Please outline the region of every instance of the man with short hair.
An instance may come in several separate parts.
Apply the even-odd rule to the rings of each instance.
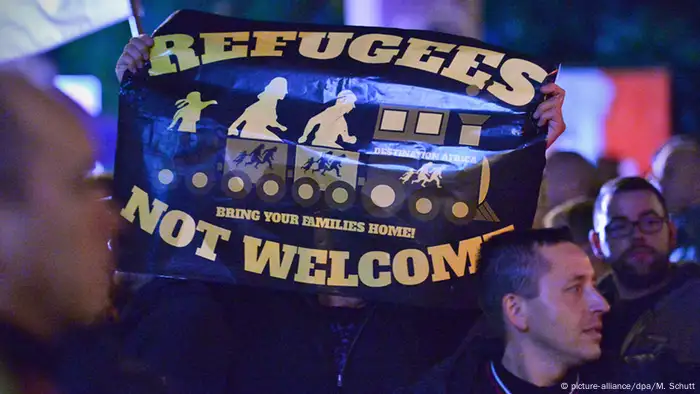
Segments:
[[[554,208],[546,214],[543,221],[546,228],[563,227],[568,227],[571,231],[574,242],[586,252],[593,265],[597,280],[599,281],[606,277],[610,271],[609,265],[604,263],[594,254],[589,241],[589,234],[593,227],[593,215],[595,199],[584,197],[571,200]]]
[[[575,152],[561,151],[551,153],[548,157],[544,173],[544,178],[547,183],[547,202],[549,209],[551,209],[575,198],[586,197],[594,198],[599,184],[597,178],[597,171],[595,166],[582,156]]]
[[[691,262],[700,263],[700,181],[700,144],[694,139],[684,136],[674,136],[665,144],[653,158],[651,176],[657,183],[667,202],[670,216],[678,230],[677,239],[677,245],[671,255],[671,262]]]
[[[670,265],[669,255],[675,243],[676,229],[670,221],[664,197],[655,187],[643,178],[629,177],[611,180],[602,187],[595,204],[594,225],[590,238],[595,253],[613,269],[610,279],[601,284],[604,294],[612,306],[612,312],[606,317],[603,339],[604,349],[628,358],[653,356],[665,351],[671,352],[681,363],[700,363],[700,326],[696,317],[700,315],[700,276],[697,265]]]
[[[595,288],[594,270],[586,254],[574,244],[568,231],[560,229],[542,229],[509,232],[493,237],[482,245],[477,274],[481,306],[491,325],[502,336],[488,338],[476,335],[469,336],[455,355],[433,370],[428,377],[406,392],[419,393],[535,393],[562,392],[562,387],[584,382],[603,381],[601,376],[595,376],[581,366],[602,356],[600,346],[603,314],[609,310],[608,304]]]
[[[597,178],[597,170],[593,164],[576,152],[562,151],[549,152],[544,170],[536,214],[533,223],[533,228],[542,228],[545,215],[554,208],[576,198],[587,197],[594,198],[596,194],[598,185]]]

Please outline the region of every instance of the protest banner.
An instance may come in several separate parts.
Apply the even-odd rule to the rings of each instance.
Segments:
[[[127,225],[119,246],[121,271],[335,294],[422,305],[474,307],[474,291],[471,280],[481,242],[494,234],[532,225],[544,163],[545,131],[537,129],[531,115],[544,98],[538,87],[554,79],[557,69],[473,39],[423,31],[247,21],[192,11],[179,11],[156,30],[148,68],[125,78],[121,90],[118,147],[115,169],[116,197]]]

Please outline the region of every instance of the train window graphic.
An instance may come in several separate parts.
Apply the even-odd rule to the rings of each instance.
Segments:
[[[358,200],[366,212],[375,217],[384,218],[394,216],[405,207],[413,218],[424,221],[432,220],[441,215],[454,224],[466,224],[473,220],[500,221],[486,201],[490,182],[490,167],[486,156],[472,155],[470,163],[454,163],[452,152],[472,152],[464,147],[479,145],[480,130],[488,115],[460,114],[461,126],[458,146],[444,146],[450,110],[381,105],[379,109],[370,147],[359,152],[343,149],[358,142],[343,117],[354,108],[356,97],[348,90],[338,95],[335,103],[309,120],[302,136],[294,145],[275,136],[274,129],[287,130],[274,119],[265,127],[250,109],[249,123],[239,131],[240,119],[231,125],[226,144],[225,158],[219,174],[209,171],[182,172],[174,168],[163,168],[155,174],[157,183],[166,187],[173,187],[182,181],[192,193],[207,193],[217,186],[227,196],[235,200],[242,200],[253,194],[262,201],[275,204],[289,194],[296,204],[306,208],[321,204],[341,212],[357,205]],[[397,154],[397,147],[409,147],[418,153],[413,155]],[[282,89],[274,99],[283,97],[287,89]],[[273,132],[257,133],[255,127]],[[267,108],[256,108],[262,114]],[[254,104],[261,107],[262,99]]]

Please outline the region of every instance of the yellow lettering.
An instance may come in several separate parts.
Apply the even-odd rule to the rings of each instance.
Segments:
[[[301,40],[299,47],[299,52],[302,56],[313,59],[324,60],[334,59],[342,53],[348,41],[353,37],[354,33],[348,32],[332,32],[328,33],[320,32],[300,32],[299,36]],[[324,51],[319,50],[323,41],[326,37],[328,42]]]
[[[160,225],[159,232],[162,239],[167,243],[173,246],[181,248],[189,245],[195,235],[196,227],[194,219],[186,213],[178,210],[174,210],[169,212],[164,216]],[[175,229],[179,221],[181,224],[180,228],[175,236]]]
[[[450,266],[458,278],[463,277],[465,273],[467,258],[472,262],[478,260],[478,254],[482,241],[480,236],[460,241],[458,248],[458,253],[456,253],[450,244],[439,245],[427,248],[427,252],[431,257],[434,272],[432,276],[433,283],[450,279],[450,275],[447,270],[446,264]]]
[[[386,236],[413,238],[415,233],[413,228],[389,225],[370,223],[368,234],[376,234]]]
[[[132,195],[125,208],[121,210],[120,215],[133,224],[136,212],[139,211],[139,222],[141,229],[152,235],[157,224],[164,212],[168,209],[168,205],[155,198],[154,201],[152,210],[149,210],[149,197],[147,193],[135,185],[132,189]]]
[[[496,82],[490,86],[487,90],[495,96],[507,103],[516,106],[523,106],[527,104],[534,98],[535,92],[534,86],[529,79],[539,82],[543,82],[547,75],[547,72],[539,66],[531,62],[522,59],[512,58],[503,63],[500,69],[501,76],[508,86]]]
[[[349,258],[350,254],[344,251],[330,251],[329,254],[331,269],[327,284],[329,286],[343,286],[358,287],[358,275],[351,274],[346,279],[346,263]]]
[[[266,222],[279,223],[287,224],[291,224],[298,225],[298,215],[294,214],[274,212],[265,211],[264,213]]]
[[[234,45],[233,42],[247,42],[250,38],[250,32],[239,32],[229,33],[201,33],[200,37],[204,39],[204,53],[201,57],[202,64],[206,64],[236,58],[243,58],[247,56],[248,49],[248,45]]]
[[[216,207],[216,217],[226,217],[228,212],[227,208],[221,207]]]
[[[442,70],[440,74],[444,76],[464,83],[470,85],[476,86],[480,89],[484,88],[486,82],[492,78],[492,75],[482,71],[476,70],[472,76],[468,75],[470,71],[477,68],[480,63],[475,59],[479,55],[484,55],[483,63],[492,67],[497,68],[504,57],[505,54],[488,50],[487,49],[464,46],[460,46],[450,65]]]
[[[358,265],[358,274],[361,281],[365,286],[374,288],[381,287],[385,287],[391,284],[391,276],[390,272],[383,271],[377,273],[375,269],[375,261],[377,266],[391,266],[389,253],[378,251],[372,251],[364,254],[360,259]]]
[[[215,252],[219,239],[226,241],[228,241],[232,232],[204,221],[200,220],[197,226],[196,230],[204,233],[204,238],[202,244],[195,252],[196,255],[215,262],[217,256]]]
[[[444,43],[423,40],[411,37],[408,41],[409,45],[407,49],[404,53],[395,63],[397,65],[426,71],[437,74],[446,59],[432,56],[435,51],[445,53],[449,53],[457,45]]]
[[[353,40],[349,48],[349,55],[356,60],[364,63],[375,64],[390,63],[393,57],[399,53],[399,49],[389,49],[380,47],[374,50],[374,54],[370,54],[371,49],[376,42],[382,45],[397,47],[402,41],[402,37],[382,34],[366,34]]]
[[[280,246],[278,242],[266,241],[261,251],[259,251],[262,241],[261,239],[249,236],[244,236],[243,240],[244,246],[244,266],[246,271],[261,274],[266,266],[269,265],[270,272],[270,276],[281,279],[287,279],[292,262],[297,252],[297,247],[290,245],[283,245],[283,256],[280,263]]]
[[[320,285],[325,285],[326,281],[326,271],[315,268],[314,261],[315,259],[315,264],[326,264],[328,251],[308,248],[298,248],[299,262],[297,272],[294,278],[295,282]]]
[[[291,222],[289,224],[295,225],[299,225],[299,216],[295,214],[291,214],[290,216]]]
[[[252,33],[256,39],[255,49],[251,51],[251,57],[271,57],[275,56],[277,57],[282,56],[283,52],[279,48],[284,47],[287,41],[295,40],[297,36],[297,32],[289,31],[283,31],[279,32],[273,31],[260,31]]]
[[[421,284],[428,278],[430,269],[428,260],[424,253],[416,249],[405,249],[396,254],[394,258],[392,267],[396,280],[400,283],[407,286]],[[413,267],[413,275],[410,274],[409,269],[409,260],[411,260]]]
[[[482,235],[484,242],[489,240],[491,237],[507,232],[512,231],[515,229],[514,225],[510,225],[501,229]]]
[[[199,59],[195,54],[194,50],[191,48],[194,42],[194,38],[185,34],[173,34],[153,37],[154,44],[150,52],[151,69],[149,71],[149,75],[154,76],[178,72],[199,66]],[[175,56],[176,64],[172,61],[171,56]]]

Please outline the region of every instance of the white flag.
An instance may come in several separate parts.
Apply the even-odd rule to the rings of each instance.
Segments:
[[[129,18],[132,14],[130,0],[0,0],[0,63],[45,52],[63,44]]]

